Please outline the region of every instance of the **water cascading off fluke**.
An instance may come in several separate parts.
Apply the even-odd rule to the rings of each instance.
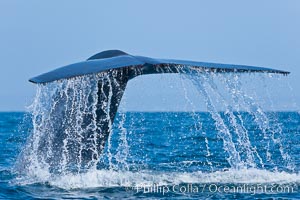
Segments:
[[[166,73],[182,73],[186,74],[194,71],[198,74],[204,73],[209,74],[210,72],[219,73],[249,73],[253,72],[270,73],[276,73],[286,75],[290,72],[266,68],[240,65],[222,64],[179,60],[165,59],[158,59],[140,56],[133,56],[118,50],[109,50],[97,54],[91,57],[86,61],[73,64],[63,67],[30,79],[30,82],[38,84],[38,90],[36,99],[37,103],[31,108],[33,113],[33,131],[32,138],[40,138],[38,139],[31,139],[29,145],[32,150],[29,156],[30,158],[28,162],[35,163],[34,168],[46,168],[54,172],[62,173],[67,171],[80,172],[89,168],[95,167],[103,150],[112,128],[113,122],[128,81],[140,75]],[[230,141],[223,140],[229,144]],[[229,149],[234,148],[229,145]],[[238,160],[240,158],[236,157],[234,159]]]

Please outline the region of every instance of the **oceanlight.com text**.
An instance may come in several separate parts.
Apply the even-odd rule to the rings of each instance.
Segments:
[[[262,193],[271,194],[288,193],[292,193],[297,192],[295,186],[291,185],[269,184],[227,184],[229,185],[223,184],[218,184],[213,183],[209,184],[182,184],[168,185],[150,184],[152,185],[147,184],[143,184],[132,187],[132,190],[137,193],[146,193],[150,194],[153,193],[160,194],[164,195],[168,193],[247,193],[252,195]]]

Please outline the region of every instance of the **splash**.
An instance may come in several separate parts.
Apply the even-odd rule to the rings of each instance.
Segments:
[[[286,184],[291,185],[300,183],[300,175],[296,173],[278,172],[271,172],[267,170],[255,169],[251,169],[235,170],[234,169],[227,171],[217,171],[209,173],[202,172],[200,171],[191,173],[175,172],[163,172],[143,171],[136,172],[128,171],[95,170],[80,174],[69,174],[61,176],[57,176],[39,181],[47,181],[47,184],[64,189],[85,189],[89,188],[122,187],[132,190],[136,187],[156,185],[173,185],[189,183],[201,184],[206,183],[231,184]],[[31,184],[36,183],[36,179],[24,179],[18,181],[24,184]]]
[[[122,92],[126,88],[117,89],[120,85],[121,74],[117,71],[83,76],[54,82],[37,86],[37,92],[33,103],[30,107],[33,127],[31,135],[19,159],[19,167],[27,178],[20,178],[25,182],[29,180],[33,182],[49,182],[57,187],[70,188],[120,186],[129,186],[133,184],[140,184],[143,180],[152,183],[156,181],[165,184],[184,182],[260,182],[284,181],[283,176],[294,182],[299,182],[299,176],[295,171],[293,160],[285,148],[285,144],[282,140],[283,130],[278,119],[264,111],[257,98],[246,91],[243,87],[243,77],[237,73],[222,74],[196,70],[180,66],[174,71],[181,73],[180,78],[185,100],[193,109],[188,115],[194,123],[190,127],[190,134],[182,134],[174,143],[188,151],[188,147],[180,146],[182,141],[191,139],[195,147],[193,156],[189,157],[185,161],[177,162],[176,156],[162,159],[162,163],[157,163],[151,166],[148,162],[151,158],[147,155],[151,151],[144,146],[158,146],[154,141],[162,142],[157,138],[152,138],[153,142],[147,143],[142,139],[150,136],[152,132],[160,132],[159,128],[154,127],[149,131],[147,115],[141,115],[119,112],[116,118],[112,114],[116,106],[112,98]],[[193,84],[199,96],[198,101],[204,102],[209,115],[197,112],[197,106],[190,98],[187,84]],[[180,124],[177,117],[170,119],[166,114],[162,119],[162,123],[167,122],[170,128],[176,123]],[[210,118],[216,134],[212,135],[207,129],[203,119]],[[274,152],[280,155],[280,162],[284,163],[281,172],[277,167],[278,163],[273,154]],[[202,156],[202,142],[205,148],[204,160],[196,160]],[[225,172],[216,165],[224,160]],[[193,166],[192,170],[187,173],[182,173],[186,168]],[[175,172],[165,172],[161,170],[170,168]],[[233,173],[237,173],[236,179],[230,179]],[[216,149],[217,144],[222,144],[222,149]],[[164,72],[168,73],[174,70],[166,68]],[[222,158],[215,159],[217,154],[222,154]],[[257,136],[253,135],[253,128],[258,132]],[[177,131],[186,126],[185,121]],[[170,148],[170,143],[165,142],[166,148]],[[207,169],[203,170],[202,165],[208,165]],[[260,148],[265,148],[265,151],[259,151]],[[295,176],[288,174],[292,171]],[[269,178],[275,175],[277,178]],[[137,70],[136,74],[142,73]]]

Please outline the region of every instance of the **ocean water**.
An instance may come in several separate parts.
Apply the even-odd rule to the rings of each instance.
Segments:
[[[172,94],[168,91],[177,88],[180,100],[177,108],[168,108],[168,102],[173,97],[167,96],[166,112],[126,112],[126,103],[128,96],[125,92],[114,120],[112,116],[122,89],[119,81],[122,73],[113,71],[79,77],[38,85],[36,95],[26,113],[0,113],[0,198],[5,199],[182,199],[268,199],[273,198],[300,199],[299,185],[300,181],[299,165],[300,139],[300,112],[274,112],[279,106],[277,100],[285,105],[294,106],[294,110],[299,110],[292,96],[285,101],[279,91],[290,89],[282,76],[263,74],[214,73],[177,66],[174,70],[164,65],[165,72],[182,72],[174,76],[162,76],[168,84],[156,84],[153,80],[150,87],[154,87],[163,94]],[[135,78],[128,84],[142,85]],[[190,112],[169,112],[180,108]],[[134,102],[146,102],[135,97]]]
[[[248,139],[237,135],[225,112],[217,112],[232,135],[232,140],[239,159],[235,160],[232,150],[228,151],[224,145],[224,138],[221,137],[210,112],[130,112],[118,113],[113,128],[112,134],[97,167],[81,173],[72,173],[48,174],[42,171],[37,171],[30,176],[25,168],[20,168],[20,153],[26,144],[33,128],[32,121],[32,115],[28,113],[19,113],[1,112],[0,117],[0,199],[137,199],[141,198],[156,199],[218,199],[222,198],[231,199],[235,198],[246,199],[267,199],[271,197],[289,199],[300,199],[300,193],[299,155],[300,149],[300,117],[298,112],[266,112],[269,122],[269,127],[264,135],[251,113],[243,112],[232,112],[236,116],[240,116],[244,119],[243,126],[247,131]],[[272,127],[280,125],[280,132],[272,133]],[[250,146],[246,146],[248,141]]]

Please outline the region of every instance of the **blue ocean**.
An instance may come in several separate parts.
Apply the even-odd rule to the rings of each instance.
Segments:
[[[268,75],[256,76],[252,75],[201,73],[197,74],[193,73],[168,78],[169,82],[168,89],[177,88],[182,91],[183,101],[178,108],[190,107],[189,111],[156,111],[148,112],[123,110],[129,100],[126,93],[115,116],[113,98],[117,93],[113,84],[118,84],[112,75],[89,75],[37,85],[36,95],[27,112],[0,112],[0,199],[186,199],[268,199],[273,198],[300,199],[299,187],[300,181],[299,167],[300,135],[300,113],[295,111],[276,111],[276,99],[273,92],[282,90],[283,82],[275,77],[275,84],[270,84],[273,77]],[[132,84],[140,85],[137,78]],[[289,98],[288,104],[293,104],[293,99]],[[103,86],[99,82],[108,84]],[[169,97],[164,99],[173,100]]]
[[[226,152],[210,114],[206,112],[191,113],[187,112],[134,112],[118,113],[110,144],[110,149],[106,148],[105,157],[98,163],[97,168],[83,173],[75,173],[55,175],[50,175],[43,171],[37,172],[34,177],[22,173],[22,169],[18,169],[18,157],[26,142],[30,132],[25,130],[32,130],[31,117],[29,113],[0,113],[0,144],[1,148],[0,159],[0,199],[138,199],[142,198],[151,199],[217,199],[224,198],[231,199],[235,198],[248,199],[258,198],[265,199],[272,197],[287,199],[300,199],[299,185],[300,183],[299,164],[300,115],[296,112],[281,112],[267,113],[270,119],[277,118],[280,122],[282,130],[282,135],[280,143],[276,142],[277,136],[269,140],[264,137],[250,114],[246,113],[239,113],[248,121],[243,122],[248,131],[249,140],[254,148],[247,149],[237,140],[241,139],[237,135],[232,138],[240,157],[240,166],[230,166],[230,152]],[[226,119],[226,113],[219,113],[222,118]],[[195,119],[200,120],[201,123],[195,123]]]

